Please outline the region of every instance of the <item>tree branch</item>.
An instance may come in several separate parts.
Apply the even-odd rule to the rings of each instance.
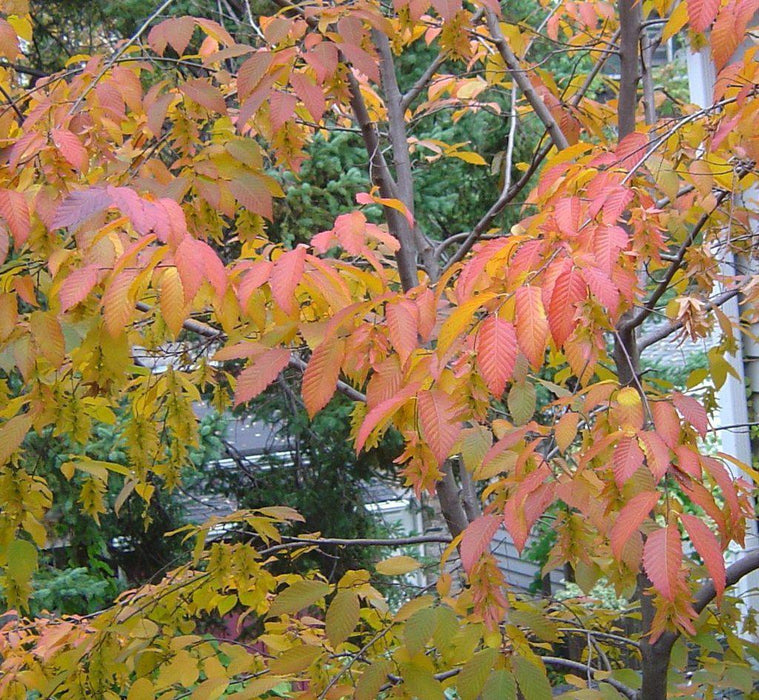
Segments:
[[[403,112],[408,109],[413,101],[422,91],[431,79],[435,73],[446,60],[446,55],[441,52],[430,64],[419,78],[400,99],[400,106]]]
[[[585,674],[589,674],[594,678],[598,670],[586,664],[558,657],[544,656],[540,657],[544,664],[551,666],[559,667]],[[607,677],[602,679],[604,683],[607,683],[631,700],[637,700],[638,696],[637,692],[631,688],[612,678]]]
[[[259,551],[260,555],[265,556],[281,550],[297,548],[312,545],[316,546],[323,545],[346,546],[374,546],[395,548],[428,543],[440,543],[447,544],[451,543],[451,538],[443,535],[421,535],[402,538],[327,538],[289,537],[283,536],[284,542]]]
[[[186,319],[181,326],[186,330],[192,332],[208,339],[223,342],[228,338],[223,331],[205,323],[192,319]],[[341,380],[338,380],[337,385],[337,390],[344,394],[348,398],[355,401],[366,402],[366,395]],[[288,366],[301,372],[305,370],[307,363],[295,355],[291,355]],[[139,310],[146,313],[151,313],[153,309],[151,306],[143,302],[137,302],[135,306]]]
[[[638,341],[638,348],[641,351],[653,344],[662,340],[683,327],[683,321],[673,321],[665,326],[652,332]],[[731,289],[719,295],[705,305],[704,310],[706,313],[722,305],[732,298],[740,293],[740,289]]]
[[[500,28],[498,18],[492,10],[486,10],[486,16],[488,27],[494,43],[505,63],[512,77],[523,93],[538,117],[546,128],[554,144],[560,150],[567,148],[569,144],[558,123],[536,91],[525,70],[521,67],[518,59],[511,49]]]

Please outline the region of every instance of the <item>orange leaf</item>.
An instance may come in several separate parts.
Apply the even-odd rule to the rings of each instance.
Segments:
[[[472,570],[484,552],[489,549],[489,545],[502,520],[498,515],[482,515],[468,525],[463,534],[460,551],[462,564],[467,574]]]
[[[667,401],[658,401],[650,403],[655,427],[658,433],[664,441],[670,448],[675,449],[679,441],[680,435],[680,420],[672,404]]]
[[[689,24],[690,28],[697,33],[702,33],[709,28],[716,16],[719,9],[720,4],[719,0],[687,0],[687,4]]]
[[[344,353],[344,341],[337,339],[334,335],[330,335],[314,349],[309,362],[303,374],[302,387],[302,394],[305,406],[310,419],[327,404],[335,392],[340,368]]]
[[[31,229],[30,214],[27,202],[23,193],[18,191],[5,189],[0,189],[0,214],[6,222],[14,238],[14,247],[17,249],[24,245],[29,235]]]
[[[135,303],[131,287],[137,275],[136,270],[127,270],[120,273],[113,278],[104,293],[102,299],[104,314],[105,326],[111,336],[118,336],[130,325],[135,309]]]
[[[422,435],[429,446],[439,465],[443,463],[448,456],[459,435],[461,428],[460,422],[455,419],[456,411],[451,397],[443,391],[436,389],[420,392],[418,398],[418,408],[420,424]]]
[[[512,378],[516,360],[517,344],[516,332],[512,324],[495,316],[490,316],[481,323],[476,340],[477,364],[490,392],[496,397],[500,397],[504,392],[506,383]]]
[[[160,289],[160,303],[161,313],[167,325],[175,337],[179,334],[185,319],[185,301],[184,292],[181,280],[176,268],[171,267],[164,270],[161,278]]]
[[[226,104],[223,96],[219,89],[213,85],[207,80],[199,78],[193,78],[181,84],[179,88],[182,93],[187,97],[211,112],[216,112],[220,114],[226,114]]]
[[[548,337],[548,325],[545,311],[543,306],[541,290],[534,286],[524,286],[516,289],[516,329],[517,339],[520,347],[534,368],[538,368],[542,365]]]
[[[643,492],[635,496],[627,502],[616,517],[610,533],[610,543],[613,554],[617,560],[621,560],[624,546],[648,516],[658,501],[658,492]]]
[[[615,448],[612,459],[612,465],[616,483],[621,488],[629,479],[642,465],[645,455],[639,445],[636,437],[622,437]]]
[[[673,403],[684,419],[690,423],[703,438],[708,430],[708,418],[706,410],[702,404],[692,397],[676,392],[673,396]]]
[[[100,272],[99,267],[95,264],[91,264],[73,271],[62,283],[59,290],[59,297],[62,313],[86,299],[89,294],[98,281],[100,276]]]
[[[726,586],[726,572],[722,549],[715,535],[703,521],[697,517],[681,512],[680,518],[696,550],[701,557],[713,580],[718,599],[722,596]]]
[[[639,435],[642,441],[642,446],[646,455],[648,467],[654,477],[658,482],[666,473],[670,463],[670,454],[669,449],[664,441],[656,432],[650,431],[642,431]]]
[[[65,129],[52,129],[52,135],[53,141],[56,147],[61,154],[74,168],[80,172],[85,171],[89,162],[88,154],[78,137],[70,131]]]
[[[655,531],[649,535],[644,546],[643,557],[644,568],[655,589],[666,599],[674,603],[681,589],[680,571],[683,555],[679,530],[674,524]]]
[[[402,299],[396,303],[388,303],[386,307],[387,327],[389,337],[403,364],[417,347],[418,343],[417,310],[415,305],[409,300]]]
[[[579,273],[575,269],[571,268],[560,274],[556,280],[550,300],[548,317],[550,330],[557,347],[562,346],[566,340],[573,332],[578,322],[577,315],[577,305],[587,294],[587,287]]]
[[[235,406],[248,401],[257,396],[272,383],[287,365],[290,358],[290,351],[286,348],[272,348],[255,359],[252,364],[242,371],[237,379],[234,402]]]
[[[415,383],[405,387],[399,391],[392,397],[383,401],[374,407],[368,412],[361,425],[356,438],[356,453],[360,452],[367,440],[370,434],[375,428],[391,418],[394,413],[406,402],[414,395],[419,387],[419,383]]]

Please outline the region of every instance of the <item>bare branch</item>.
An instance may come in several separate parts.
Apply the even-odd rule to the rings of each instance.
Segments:
[[[451,543],[451,538],[443,535],[420,535],[401,538],[358,538],[352,539],[348,538],[294,537],[283,537],[284,542],[259,551],[260,555],[265,556],[284,549],[300,548],[306,546],[325,546],[329,545],[340,546],[359,546],[363,547],[372,546],[397,548],[404,546],[432,543],[440,543],[447,544]]]
[[[543,663],[549,666],[559,667],[585,674],[589,674],[594,678],[598,670],[580,662],[564,659],[559,657],[541,656]],[[636,691],[610,677],[604,677],[603,682],[607,683],[631,700],[637,700],[638,694]]]
[[[408,109],[413,101],[424,89],[434,75],[446,59],[446,55],[441,51],[425,70],[420,77],[409,89],[406,93],[402,95],[400,102],[400,106],[403,112]]]
[[[523,93],[538,117],[546,128],[554,144],[560,150],[567,148],[569,144],[558,123],[536,91],[525,70],[521,66],[519,60],[513,52],[502,32],[496,14],[490,10],[486,10],[487,23],[494,43],[509,70],[510,74]]]

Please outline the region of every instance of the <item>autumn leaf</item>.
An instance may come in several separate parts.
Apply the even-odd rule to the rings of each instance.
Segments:
[[[489,316],[481,324],[477,333],[476,349],[478,366],[489,389],[494,396],[498,397],[503,394],[506,384],[512,377],[516,360],[517,344],[516,332],[512,324],[495,316]]]
[[[241,372],[237,379],[235,394],[235,406],[246,402],[257,396],[276,379],[279,374],[287,365],[290,359],[291,352],[285,348],[272,348],[263,353]]]
[[[622,508],[614,520],[610,534],[610,541],[612,552],[617,560],[621,560],[624,547],[628,540],[636,533],[643,522],[651,513],[659,498],[658,492],[643,492],[630,499]]]
[[[483,554],[489,550],[490,543],[501,523],[501,518],[495,515],[482,515],[468,525],[462,536],[460,551],[462,564],[466,572],[470,573]]]
[[[340,367],[344,356],[344,342],[331,334],[315,348],[303,374],[302,389],[302,395],[307,412],[311,418],[328,404],[336,389]]]
[[[667,600],[674,602],[685,586],[680,573],[683,560],[683,555],[679,531],[676,525],[672,524],[656,530],[648,535],[643,552],[643,563],[645,570],[655,589]]]
[[[531,365],[536,368],[542,365],[548,336],[548,323],[542,301],[542,294],[540,288],[535,286],[525,286],[517,289],[516,294],[516,331],[518,343]]]
[[[461,430],[461,424],[456,418],[456,407],[450,396],[438,389],[419,392],[417,400],[420,425],[422,435],[432,451],[439,465],[443,463],[448,456]]]

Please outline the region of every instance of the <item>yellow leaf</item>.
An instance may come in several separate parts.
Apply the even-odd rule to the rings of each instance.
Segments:
[[[388,576],[394,576],[406,574],[418,569],[422,565],[416,560],[410,556],[402,555],[391,557],[377,563],[375,568],[378,573]]]

